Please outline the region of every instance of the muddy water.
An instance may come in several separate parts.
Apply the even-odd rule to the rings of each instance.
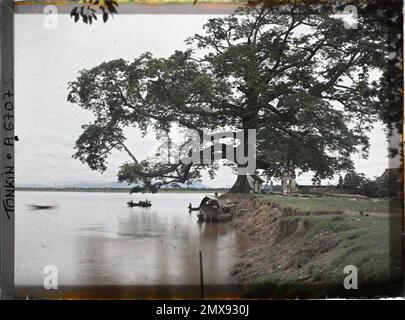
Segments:
[[[199,250],[203,251],[204,272],[205,284],[228,284],[230,280],[229,275],[232,267],[237,261],[238,255],[244,251],[248,245],[246,238],[223,224],[197,224],[196,212],[189,214],[187,208],[189,201],[196,207],[204,195],[195,193],[163,193],[152,195],[129,195],[125,193],[65,192],[16,192],[16,284],[20,286],[42,286],[45,275],[42,269],[49,264],[57,268],[59,285],[188,285],[199,283]],[[127,208],[126,201],[132,200],[137,201],[149,198],[153,204],[151,208]],[[55,205],[52,210],[31,210],[28,204]]]

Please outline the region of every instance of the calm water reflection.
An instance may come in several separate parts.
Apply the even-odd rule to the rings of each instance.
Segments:
[[[199,284],[199,265],[198,256],[199,250],[203,251],[205,280],[207,284],[229,284],[229,273],[239,254],[246,249],[247,243],[245,238],[222,224],[197,224],[196,212],[189,214],[187,208],[189,202],[196,206],[205,194],[187,193],[164,193],[152,195],[130,195],[122,193],[40,192],[17,192],[16,223],[16,285],[42,285],[44,277],[43,266],[54,265],[59,269],[59,285],[86,285],[97,284],[144,285]],[[128,208],[125,202],[131,199],[137,201],[149,198],[154,205],[150,208]],[[56,205],[55,209],[35,211],[30,210],[28,204],[51,204]]]

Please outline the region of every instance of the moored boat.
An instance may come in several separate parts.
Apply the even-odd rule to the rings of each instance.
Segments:
[[[213,196],[205,196],[201,202],[199,212],[197,216],[199,221],[212,222],[220,222],[227,221],[232,219],[235,212],[235,208],[233,204],[227,203],[221,199],[217,197]]]

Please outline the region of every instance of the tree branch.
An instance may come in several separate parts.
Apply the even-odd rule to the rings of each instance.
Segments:
[[[135,164],[138,164],[139,163],[135,156],[132,153],[123,142],[120,142],[120,144],[128,154],[133,160]]]

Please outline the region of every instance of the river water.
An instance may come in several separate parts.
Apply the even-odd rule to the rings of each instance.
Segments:
[[[203,251],[204,280],[206,284],[229,284],[232,266],[237,262],[238,255],[244,251],[248,245],[245,237],[223,223],[211,224],[197,224],[196,212],[189,213],[187,207],[190,202],[197,207],[204,194],[197,193],[181,193],[137,194],[93,192],[35,192],[17,191],[16,196],[16,248],[15,281],[17,286],[43,286],[45,266],[55,266],[58,271],[58,282],[59,286],[92,285],[191,285],[198,284],[200,280],[199,267],[199,250]],[[138,201],[147,199],[152,201],[152,208],[128,208],[126,202],[130,200]],[[48,210],[33,210],[28,206],[34,204],[56,206]]]

